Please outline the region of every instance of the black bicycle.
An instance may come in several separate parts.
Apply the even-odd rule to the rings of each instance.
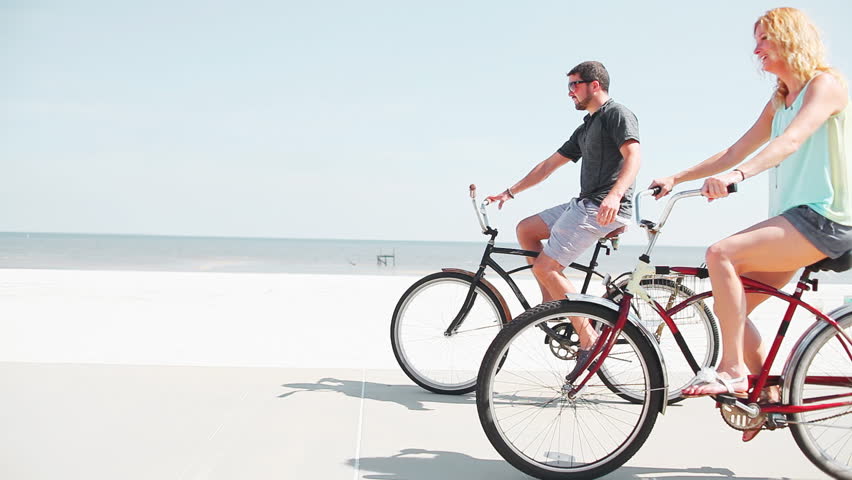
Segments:
[[[422,278],[409,287],[397,303],[390,326],[390,337],[394,354],[400,366],[409,378],[424,389],[441,394],[465,394],[475,390],[478,370],[486,350],[496,335],[512,318],[508,305],[498,289],[484,278],[488,267],[505,281],[525,311],[532,307],[511,276],[532,267],[527,265],[506,271],[492,256],[498,254],[535,258],[539,252],[494,246],[499,231],[489,225],[486,211],[487,201],[477,207],[475,185],[470,185],[470,196],[483,234],[490,237],[476,272],[455,268],[446,268]],[[714,366],[719,350],[718,327],[707,306],[698,303],[682,312],[677,321],[686,340],[703,366]],[[606,288],[604,296],[618,302],[623,293],[628,272],[614,279],[595,270],[601,250],[608,255],[618,248],[618,237],[623,228],[597,241],[588,265],[572,263],[569,267],[585,274],[581,292],[585,294],[593,278],[601,279]],[[567,318],[542,335],[542,342],[548,344],[552,355],[565,360],[575,359],[579,346],[579,338],[574,332],[571,323]],[[643,286],[663,305],[693,296],[692,290],[666,279],[643,279]],[[680,401],[680,390],[694,375],[693,369],[684,364],[683,372],[669,375],[671,386],[668,401]],[[648,325],[662,346],[671,343],[678,352],[672,336],[663,336],[664,330]],[[610,382],[606,370],[600,370],[600,378],[618,394],[620,382]]]

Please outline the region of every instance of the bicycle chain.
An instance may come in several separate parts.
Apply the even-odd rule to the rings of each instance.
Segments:
[[[768,414],[762,413],[753,419],[746,416],[746,414],[735,407],[724,405],[719,408],[721,416],[727,425],[733,429],[740,431],[753,430],[758,428],[765,429],[769,429],[766,426]],[[805,422],[797,422],[785,420],[785,425],[794,424],[808,424],[820,422],[847,415],[852,414],[852,411],[845,412]],[[739,426],[744,420],[737,418],[741,416],[745,418],[746,426]],[[725,408],[730,409],[726,415]]]
[[[791,424],[807,424],[819,422],[846,415],[852,414],[852,411],[848,411],[846,412],[845,412],[829,416],[818,419],[807,421],[809,422],[797,422],[789,421],[786,423]]]

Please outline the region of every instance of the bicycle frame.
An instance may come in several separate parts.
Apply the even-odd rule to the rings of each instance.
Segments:
[[[650,253],[674,203],[682,198],[701,194],[698,190],[679,193],[674,196],[665,209],[659,224],[640,219],[638,211],[639,198],[650,191],[638,193],[635,203],[639,224],[649,230],[649,245],[632,274],[626,290],[619,305],[618,321],[615,326],[603,332],[589,360],[589,371],[582,381],[570,390],[569,396],[580,391],[589,379],[596,374],[603,362],[593,360],[606,357],[615,344],[617,334],[625,325],[632,300],[638,296],[650,305],[671,331],[679,348],[692,369],[696,371],[700,368],[673,319],[676,314],[694,302],[704,300],[713,296],[712,291],[698,293],[673,306],[664,307],[650,297],[639,282],[648,275],[676,275],[706,278],[710,275],[706,268],[650,266]],[[852,362],[852,340],[836,321],[801,299],[804,292],[816,287],[816,281],[810,279],[811,271],[806,268],[798,280],[795,292],[791,295],[766,284],[744,277],[740,277],[746,294],[762,294],[786,301],[788,306],[761,371],[759,375],[749,375],[748,380],[751,392],[745,401],[735,400],[735,404],[746,412],[790,414],[847,406],[852,406],[852,399],[831,403],[818,403],[852,397],[852,393],[804,399],[809,405],[769,405],[757,407],[757,401],[764,386],[778,385],[783,376],[769,374],[794,315],[800,306],[817,318],[817,322],[827,322],[837,333],[837,337]],[[849,377],[807,377],[806,383],[826,385],[849,383]]]
[[[487,266],[495,271],[509,286],[524,309],[528,310],[532,306],[523,294],[511,275],[524,270],[532,268],[532,265],[526,265],[507,271],[500,266],[492,257],[493,254],[503,254],[536,258],[540,252],[494,246],[499,231],[489,225],[486,211],[487,201],[483,202],[478,208],[476,202],[475,185],[470,185],[470,196],[483,234],[490,236],[478,268],[472,279],[471,286],[459,311],[444,332],[444,336],[451,336],[460,328],[473,305],[476,297],[475,289],[482,282]],[[605,284],[610,284],[610,275],[603,275],[594,270],[601,250],[605,249],[608,255],[611,251],[605,244],[608,239],[602,238],[596,243],[591,260],[587,266],[573,262],[568,267],[585,273],[581,294],[586,292],[593,276],[603,279]],[[554,336],[558,336],[555,332],[549,331]],[[612,247],[616,247],[615,242]]]
[[[523,294],[511,275],[532,268],[532,265],[526,265],[507,271],[491,257],[495,254],[500,254],[520,256],[534,258],[538,256],[539,252],[518,249],[499,247],[495,246],[496,237],[499,231],[489,226],[485,228],[484,233],[490,236],[478,268],[473,277],[470,288],[460,310],[445,331],[445,335],[449,336],[453,334],[459,329],[475,301],[476,295],[475,290],[484,277],[486,268],[489,267],[499,275],[508,285],[525,310],[531,309],[531,305]],[[605,246],[606,240],[601,238],[596,244],[592,256],[588,265],[573,263],[568,267],[585,273],[584,280],[581,292],[585,294],[593,277],[599,277],[609,284],[609,276],[601,274],[594,270],[601,250],[606,250],[609,254],[609,247]]]
[[[741,276],[746,294],[761,294],[780,299],[789,303],[760,374],[749,376],[749,383],[753,388],[747,399],[747,404],[756,403],[764,386],[778,385],[781,379],[779,375],[769,375],[770,368],[774,363],[790,324],[798,308],[802,307],[822,322],[828,323],[837,333],[852,362],[852,340],[840,327],[836,321],[801,299],[803,292],[809,290],[810,271],[805,270],[798,281],[795,293],[791,295],[766,284]],[[695,301],[701,301],[714,296],[710,290],[685,299],[673,307],[665,308],[652,299],[650,304],[672,333],[682,353],[692,369],[697,371],[699,367],[673,319],[676,314]],[[840,404],[801,406],[765,406],[760,410],[765,413],[797,413],[847,405],[852,406],[852,400]],[[703,268],[687,267],[655,267],[656,273],[662,275],[673,273],[702,278],[707,277],[707,270]],[[847,379],[809,378],[806,383],[819,383],[828,384],[850,381]]]

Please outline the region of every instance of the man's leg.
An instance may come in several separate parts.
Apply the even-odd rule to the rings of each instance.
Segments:
[[[551,230],[551,235],[541,254],[537,257],[533,267],[533,272],[540,285],[547,291],[546,300],[556,300],[565,298],[565,294],[577,292],[576,287],[563,275],[563,270],[602,237],[623,225],[619,220],[603,227],[596,222],[597,207],[594,203],[575,199],[570,202],[564,212],[554,224]],[[580,348],[587,351],[594,343],[598,336],[586,318],[571,318],[572,324],[580,339]]]
[[[565,267],[558,262],[542,252],[536,260],[532,270],[541,287],[547,290],[549,296],[544,301],[548,301],[565,298],[565,295],[569,293],[577,293],[576,289],[567,277],[562,273]],[[598,335],[588,320],[582,317],[572,317],[570,320],[580,339],[580,348],[584,350],[589,350],[597,339]]]
[[[526,218],[519,223],[516,230],[518,241],[522,249],[537,252],[541,252],[543,248],[542,241],[550,238],[550,228],[545,222],[540,215],[537,214]],[[539,282],[539,286],[542,294],[542,303],[551,300],[545,287]],[[527,257],[527,262],[532,265],[536,259],[532,257]]]

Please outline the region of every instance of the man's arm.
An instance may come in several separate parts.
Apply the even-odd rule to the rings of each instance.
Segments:
[[[535,166],[526,176],[503,192],[497,195],[487,197],[487,201],[492,202],[498,202],[498,210],[507,201],[519,193],[538,184],[547,178],[557,169],[572,160],[557,152]]]
[[[614,221],[619,209],[622,198],[633,183],[638,173],[641,161],[640,143],[632,138],[624,143],[618,148],[624,160],[622,164],[622,168],[614,185],[602,202],[596,218],[599,225],[606,225]]]

